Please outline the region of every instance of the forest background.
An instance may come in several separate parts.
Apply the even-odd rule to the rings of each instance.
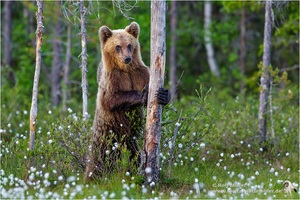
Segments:
[[[259,155],[262,151],[256,138],[258,131],[257,119],[261,69],[259,64],[262,60],[265,16],[264,3],[259,1],[239,2],[218,1],[212,3],[211,22],[209,29],[211,33],[211,43],[214,50],[214,57],[219,73],[212,71],[208,61],[205,37],[205,3],[200,1],[178,1],[175,15],[171,10],[171,2],[167,2],[167,54],[165,87],[171,89],[169,76],[172,69],[176,70],[176,97],[170,106],[165,109],[164,121],[166,125],[163,129],[165,135],[162,144],[162,152],[164,152],[164,144],[170,142],[178,121],[187,135],[177,139],[176,143],[190,145],[189,136],[198,131],[202,133],[196,141],[205,149],[199,158],[199,163],[205,156],[209,161],[209,152],[231,152],[246,151],[241,140],[259,148],[252,149],[253,155]],[[44,25],[42,53],[42,66],[38,97],[39,116],[38,120],[39,134],[37,140],[41,142],[48,131],[48,125],[55,123],[53,119],[63,121],[69,113],[80,113],[82,109],[81,70],[81,49],[79,3],[75,1],[45,1],[44,6],[43,21]],[[30,108],[35,62],[36,3],[31,1],[13,2],[9,3],[1,1],[1,139],[4,143],[2,148],[12,147],[10,153],[17,152],[22,156],[28,140],[29,118],[28,113]],[[271,108],[273,115],[268,114],[268,134],[272,148],[267,154],[267,159],[277,161],[278,154],[284,155],[288,152],[290,156],[282,163],[291,163],[295,171],[299,170],[295,161],[291,161],[292,157],[299,158],[299,139],[293,140],[299,132],[299,2],[295,1],[273,2],[273,16],[271,46],[272,83],[274,87],[270,94],[273,103]],[[101,59],[98,31],[100,26],[106,25],[112,29],[122,29],[133,21],[139,22],[141,31],[139,39],[141,46],[141,54],[146,65],[150,66],[150,1],[86,1],[85,6],[87,10],[86,19],[87,49],[88,112],[93,119],[98,84],[96,77],[98,65]],[[8,157],[2,156],[1,163],[7,173],[13,173],[20,176],[24,174],[23,168],[12,169],[6,161],[9,157],[9,152]],[[177,158],[180,164],[180,147],[172,153],[176,156],[169,163],[173,164]],[[15,144],[16,140],[20,140],[20,135],[26,136],[21,147]],[[171,31],[171,21],[177,18],[177,28]],[[191,116],[200,117],[199,122],[192,125]],[[170,51],[171,44],[176,44],[175,54]],[[19,166],[24,162],[15,158],[16,165]],[[275,138],[270,138],[273,132],[277,133]],[[297,173],[288,177],[296,177]],[[199,114],[198,109],[204,114]],[[192,185],[190,180],[185,180]],[[66,65],[70,68],[65,70]],[[229,122],[230,127],[226,128]],[[182,110],[187,112],[182,114]]]

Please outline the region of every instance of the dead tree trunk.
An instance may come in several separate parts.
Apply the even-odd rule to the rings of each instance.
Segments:
[[[37,20],[36,41],[36,65],[35,70],[33,87],[32,100],[30,112],[30,134],[29,149],[32,150],[34,149],[35,132],[36,128],[36,122],[38,111],[37,107],[38,89],[39,80],[41,64],[41,55],[42,37],[43,27],[44,29],[43,22],[43,15],[42,17],[43,11],[43,0],[37,0],[37,4],[38,10],[36,14]],[[30,159],[29,168],[33,163],[33,158]]]
[[[66,60],[64,65],[63,74],[63,79],[62,96],[63,111],[67,110],[67,102],[69,95],[68,96],[68,91],[69,77],[69,69],[71,57],[71,26],[69,23],[68,28],[67,37],[68,37],[67,41],[66,54]]]
[[[270,74],[269,69],[268,69],[270,65],[271,47],[271,40],[272,18],[272,2],[271,0],[267,0],[265,6],[265,16],[264,37],[264,42],[263,57],[262,74],[260,80],[260,88],[261,88],[260,92],[259,103],[260,103],[259,108],[258,118],[259,122],[259,129],[260,135],[262,142],[266,142],[267,129],[266,112],[267,114],[268,99],[270,84]]]
[[[6,65],[10,66],[11,64],[11,58],[12,52],[11,54],[12,46],[11,36],[12,24],[12,14],[11,10],[12,4],[14,2],[9,1],[5,1],[4,4],[4,22],[3,31],[4,47],[5,47],[3,50],[3,63],[4,67]]]
[[[51,102],[52,106],[56,106],[60,103],[62,94],[62,88],[61,90],[62,80],[62,66],[63,68],[62,59],[62,44],[61,37],[62,23],[60,15],[60,13],[58,13],[56,17],[56,21],[54,27],[53,49],[53,56],[51,70],[50,83],[51,81]],[[56,2],[60,8],[61,2]],[[60,12],[60,10],[57,11]]]
[[[8,68],[6,76],[8,81],[11,85],[14,85],[16,81],[15,78],[12,68],[11,64],[12,58],[12,13],[12,6],[13,2],[9,1],[5,1],[4,4],[4,14],[3,37],[4,47],[6,47],[2,49],[3,53],[3,67],[7,67]]]
[[[150,72],[149,92],[147,110],[146,129],[144,145],[144,154],[143,160],[144,164],[143,167],[145,174],[146,184],[151,186],[156,183],[159,179],[159,156],[160,150],[161,128],[161,118],[162,106],[158,104],[155,94],[158,89],[164,85],[165,62],[166,50],[166,42],[165,38],[166,24],[166,2],[164,0],[160,1],[151,1],[151,39]]]
[[[244,80],[245,72],[246,54],[246,9],[244,6],[242,9],[240,25],[240,61],[240,70],[242,77],[240,88],[241,93],[244,89],[245,85]]]
[[[84,0],[80,0],[80,13],[81,19],[80,17],[81,31],[81,44],[82,48],[81,57],[82,62],[81,66],[82,76],[82,90],[83,108],[83,118],[84,120],[88,118],[88,86],[86,72],[87,74],[87,59],[86,40],[86,36],[85,19],[86,9],[84,5]]]
[[[171,8],[170,27],[171,36],[170,51],[169,57],[170,67],[169,79],[170,89],[171,95],[173,99],[176,99],[177,94],[176,91],[177,76],[176,75],[177,68],[176,51],[176,46],[177,36],[176,32],[177,28],[177,2],[175,1],[171,1]]]
[[[212,47],[211,33],[210,29],[211,21],[212,5],[210,1],[205,1],[204,8],[204,27],[205,33],[204,37],[206,50],[207,52],[207,58],[210,70],[215,76],[220,77],[220,73],[219,68],[215,59],[213,45]]]

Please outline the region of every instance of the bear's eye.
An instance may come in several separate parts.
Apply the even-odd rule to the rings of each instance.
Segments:
[[[128,46],[128,50],[131,51],[132,51],[132,45],[130,43]]]
[[[121,51],[121,46],[117,45],[116,47],[116,51],[119,52]]]

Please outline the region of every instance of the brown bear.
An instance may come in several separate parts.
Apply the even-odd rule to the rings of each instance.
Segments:
[[[92,143],[88,159],[86,163],[86,167],[85,178],[86,180],[100,176],[107,172],[107,168],[111,168],[119,157],[120,151],[120,146],[125,144],[130,153],[130,159],[137,157],[138,163],[140,159],[138,147],[136,140],[143,130],[143,108],[147,103],[149,79],[149,70],[142,60],[140,50],[140,45],[138,39],[140,31],[139,25],[135,22],[133,22],[123,30],[111,30],[106,26],[100,27],[98,34],[99,34],[102,56],[102,61],[99,66],[97,75],[98,83],[98,91],[96,103],[96,108],[92,131]],[[161,88],[157,92],[157,100],[159,104],[166,105],[170,100],[170,95],[167,89]]]

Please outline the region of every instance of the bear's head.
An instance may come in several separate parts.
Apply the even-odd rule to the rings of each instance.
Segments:
[[[133,22],[123,30],[112,30],[106,26],[100,27],[99,32],[99,37],[101,45],[102,53],[102,59],[104,59],[108,66],[106,67],[115,67],[117,66],[124,69],[128,68],[128,65],[140,59],[140,54],[138,38],[140,29],[138,24],[135,22]]]

